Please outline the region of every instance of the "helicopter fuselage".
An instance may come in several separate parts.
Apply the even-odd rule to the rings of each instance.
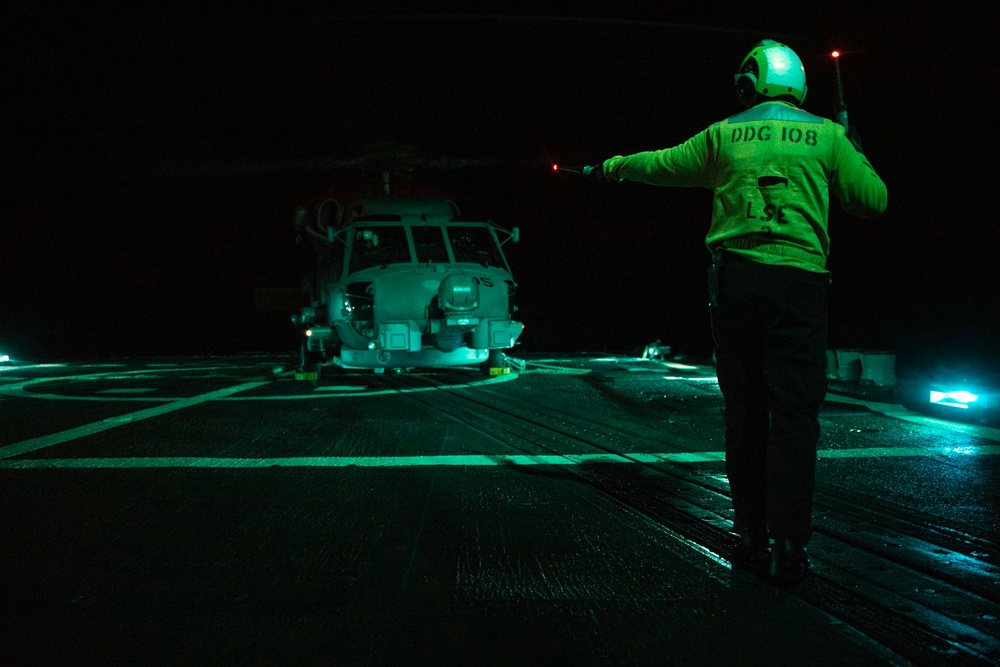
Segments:
[[[389,368],[483,364],[497,358],[497,351],[513,348],[524,327],[513,319],[515,284],[501,246],[504,241],[517,239],[517,230],[511,233],[490,222],[462,220],[454,203],[446,200],[402,200],[387,198],[363,202],[355,216],[339,228],[324,227],[317,216],[309,231],[320,252],[312,287],[311,304],[292,319],[305,332],[304,355],[331,361],[345,368]]]

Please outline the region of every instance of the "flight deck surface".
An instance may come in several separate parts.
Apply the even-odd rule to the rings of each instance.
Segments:
[[[778,589],[730,562],[734,541],[723,454],[722,399],[711,366],[597,353],[515,358],[510,374],[488,378],[469,368],[377,373],[325,367],[318,381],[297,379],[292,359],[271,355],[138,360],[0,367],[0,475],[3,528],[0,649],[5,665],[59,662],[351,664],[561,664],[988,664],[1000,661],[999,430],[923,417],[889,403],[872,403],[830,394],[822,410],[812,574],[796,588]]]

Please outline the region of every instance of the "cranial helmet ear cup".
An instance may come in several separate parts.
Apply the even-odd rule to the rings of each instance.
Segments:
[[[756,85],[757,77],[751,72],[746,72],[737,75],[735,84],[737,95],[741,103],[748,108],[752,106],[757,96]]]

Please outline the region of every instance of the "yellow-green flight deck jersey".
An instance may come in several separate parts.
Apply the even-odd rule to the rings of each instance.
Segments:
[[[801,110],[788,102],[763,102],[744,112],[714,124],[682,144],[672,148],[609,158],[603,165],[605,175],[612,180],[625,179],[653,185],[703,187],[714,190],[712,221],[705,241],[710,251],[725,249],[766,264],[791,266],[825,274],[829,247],[828,218],[830,193],[838,199],[846,212],[868,219],[881,216],[887,205],[887,188],[866,158],[849,142],[841,125]]]

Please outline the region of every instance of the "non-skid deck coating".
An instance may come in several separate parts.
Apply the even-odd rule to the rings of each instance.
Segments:
[[[659,360],[571,355],[528,358],[509,375],[489,379],[467,369],[378,374],[326,368],[320,383],[296,381],[286,358],[258,355],[228,358],[161,360],[1,368],[0,382],[0,478],[3,527],[0,651],[6,664],[61,662],[349,664],[895,664],[987,664],[1000,658],[1000,561],[996,547],[1000,439],[996,430],[926,419],[890,404],[865,405],[835,396],[824,406],[812,576],[796,589],[778,590],[729,562],[733,541],[723,459],[721,399],[711,368]]]

